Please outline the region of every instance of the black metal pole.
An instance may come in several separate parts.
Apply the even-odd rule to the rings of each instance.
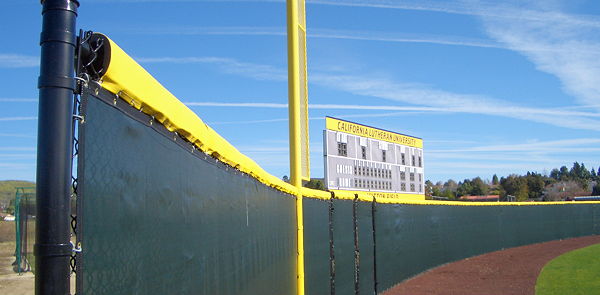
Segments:
[[[79,2],[75,0],[41,0],[43,21],[40,43],[41,49],[40,75],[38,83],[39,95],[38,136],[36,181],[37,181],[36,197],[37,205],[36,230],[36,243],[34,247],[36,271],[35,284],[35,295],[57,294],[64,295],[70,293],[69,285],[70,269],[69,262],[72,249],[70,242],[70,186],[71,174],[72,118],[73,93],[75,89],[74,70],[74,60],[76,44],[75,27]]]

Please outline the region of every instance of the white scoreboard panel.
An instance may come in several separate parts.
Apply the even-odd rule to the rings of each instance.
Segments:
[[[424,195],[424,160],[422,139],[371,127],[333,118],[327,116],[326,121],[327,128],[324,133],[325,182],[329,190],[363,191],[388,193],[392,196],[415,195],[415,196]]]

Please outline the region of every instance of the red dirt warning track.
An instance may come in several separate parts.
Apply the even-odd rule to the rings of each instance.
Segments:
[[[433,269],[406,281],[384,292],[385,295],[481,295],[535,295],[535,286],[538,275],[545,264],[554,258],[564,253],[600,242],[600,236],[596,235],[548,242],[519,247],[493,252],[452,263]]]

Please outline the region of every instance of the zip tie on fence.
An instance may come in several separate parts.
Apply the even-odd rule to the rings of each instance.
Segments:
[[[85,117],[81,115],[73,115],[73,118],[76,120],[80,121],[81,124],[85,123]]]
[[[78,243],[77,248],[75,245],[71,240],[70,243],[72,247],[72,252],[78,253],[82,252],[81,243]]]
[[[97,87],[94,92],[96,96],[97,94],[98,96],[98,89],[102,87],[101,81],[92,80],[89,82],[96,84],[97,86]]]
[[[113,100],[113,105],[115,105],[116,107],[117,102],[120,97],[120,94],[123,92],[121,91],[120,91],[115,94],[115,98]]]
[[[75,80],[81,82],[84,87],[87,87],[88,85],[88,81],[86,79],[79,77],[74,77]]]
[[[91,79],[89,75],[90,74],[85,73],[81,73],[80,76],[78,76],[74,77],[75,80],[81,82],[83,87],[85,87],[87,88]]]

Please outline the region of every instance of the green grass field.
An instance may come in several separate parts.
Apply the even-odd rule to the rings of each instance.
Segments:
[[[591,246],[566,253],[554,259],[544,266],[537,280],[536,287],[536,295],[558,295],[571,294],[575,295],[580,294],[584,295],[593,294],[600,294],[600,244],[596,244]]]

